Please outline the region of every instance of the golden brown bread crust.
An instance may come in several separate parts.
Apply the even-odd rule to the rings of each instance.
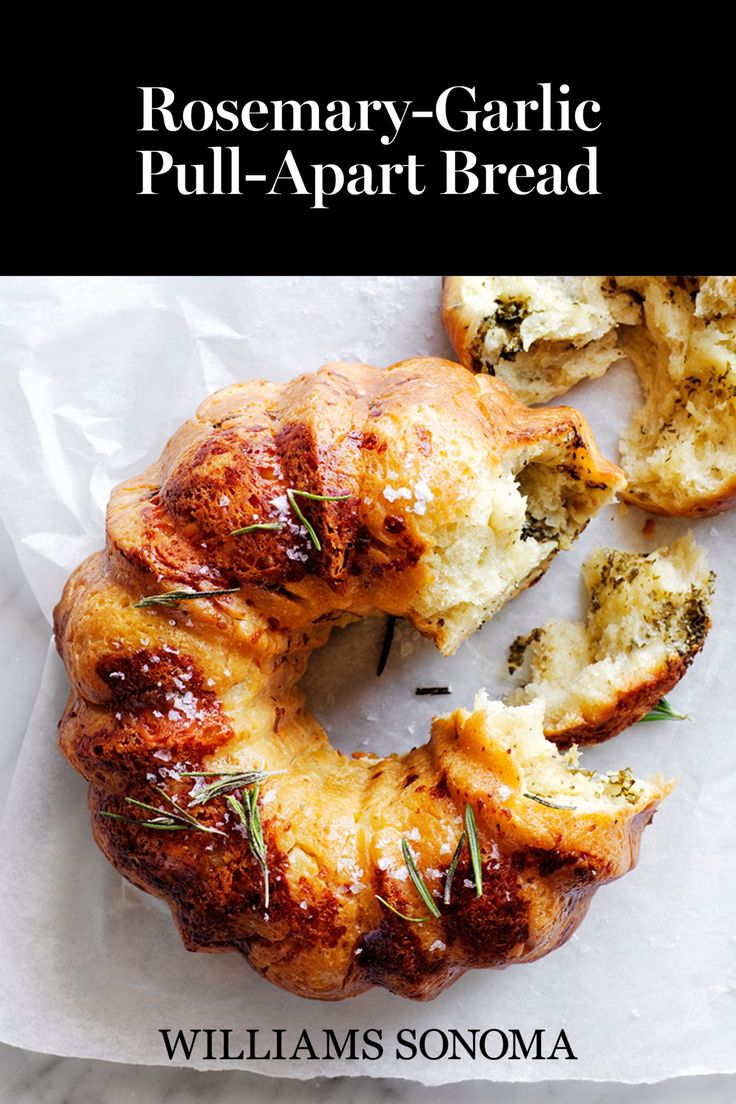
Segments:
[[[55,614],[56,639],[74,687],[58,734],[61,750],[89,782],[95,840],[108,857],[131,882],[167,900],[188,949],[241,952],[268,980],[300,995],[338,1000],[378,984],[417,1000],[433,997],[468,968],[533,960],[563,942],[579,923],[597,886],[623,874],[635,863],[640,833],[657,804],[572,816],[522,798],[512,762],[501,744],[489,738],[477,713],[437,719],[430,742],[402,756],[347,758],[331,748],[323,730],[304,709],[298,683],[312,649],[325,642],[333,626],[381,610],[404,616],[449,651],[446,625],[422,612],[421,601],[434,584],[427,560],[437,532],[457,518],[460,487],[475,488],[489,471],[536,442],[552,442],[572,473],[571,488],[591,484],[601,503],[622,484],[619,471],[600,457],[584,420],[571,409],[527,411],[500,382],[477,379],[450,362],[412,360],[382,371],[358,365],[331,365],[283,386],[255,381],[230,387],[206,400],[146,473],[115,488],[108,511],[106,550],[89,557],[71,576]],[[224,832],[157,831],[101,815],[104,811],[131,817],[130,797],[162,807],[159,789],[185,809],[193,786],[185,771],[282,770],[262,783],[259,806],[270,871],[271,906],[264,911],[264,879],[235,818],[221,797],[190,809],[200,823]],[[452,902],[440,919],[414,925],[394,915],[375,899],[378,892],[403,913],[418,915],[422,907],[401,861],[400,838],[414,839],[420,867],[435,888],[450,862],[466,801],[475,809],[483,854],[484,894],[470,890],[467,849],[459,863]],[[349,500],[303,502],[323,547],[319,553],[279,500],[289,486]],[[138,607],[140,597],[171,589],[233,588],[237,593],[170,606]],[[384,495],[393,467],[415,488],[415,501]],[[232,530],[276,515],[285,527],[231,537]],[[434,494],[419,494],[417,473]],[[536,579],[545,561],[519,586]]]
[[[615,700],[603,704],[597,709],[590,711],[584,723],[573,726],[566,725],[561,728],[545,728],[545,736],[563,750],[575,745],[586,746],[608,740],[637,722],[669,693],[680,680],[702,647],[703,642],[688,655],[675,660],[669,659],[663,663],[657,674],[643,682],[622,692]]]
[[[638,494],[628,488],[621,492],[621,498],[625,501],[637,506],[649,513],[664,516],[695,518],[713,516],[730,509],[736,504],[736,475],[722,484],[717,492],[706,495],[685,498],[678,502],[669,502],[666,507],[655,502],[646,494]]]

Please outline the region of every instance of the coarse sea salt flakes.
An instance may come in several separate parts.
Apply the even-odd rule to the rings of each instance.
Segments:
[[[414,493],[416,498],[421,501],[430,502],[435,498],[432,491],[426,482],[422,478],[414,485]]]
[[[401,487],[395,490],[390,484],[386,484],[383,490],[383,495],[386,500],[390,502],[394,502],[398,499],[411,499],[411,491],[406,487]]]

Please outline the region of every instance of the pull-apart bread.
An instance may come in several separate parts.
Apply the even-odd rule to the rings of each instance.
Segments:
[[[444,281],[443,310],[446,327],[462,363],[475,371],[493,373],[506,381],[525,402],[543,402],[568,390],[581,379],[601,376],[615,359],[628,355],[637,368],[645,400],[621,438],[621,457],[628,484],[622,497],[654,513],[690,516],[711,514],[732,506],[736,500],[736,277],[607,276],[603,277],[449,276]]]
[[[57,641],[73,686],[60,731],[60,749],[89,782],[94,832],[101,849],[131,882],[168,901],[188,949],[241,952],[263,977],[299,995],[337,1000],[379,985],[410,998],[432,998],[467,969],[534,960],[565,941],[579,923],[596,888],[627,872],[636,861],[640,835],[669,786],[635,779],[627,771],[591,777],[544,738],[541,700],[514,708],[479,698],[474,709],[436,719],[429,742],[403,755],[346,757],[332,748],[323,729],[305,709],[298,683],[313,649],[326,641],[333,626],[382,611],[406,618],[448,655],[503,603],[542,574],[557,549],[566,547],[623,483],[619,470],[602,459],[584,419],[571,409],[526,409],[503,383],[445,361],[415,359],[384,369],[336,363],[286,384],[247,381],[212,395],[172,438],[159,461],[112,492],[105,550],[87,559],[71,576],[55,615]]]
[[[704,643],[710,624],[710,609],[714,577],[708,568],[705,552],[688,536],[653,552],[642,554],[600,548],[584,563],[583,576],[590,596],[587,622],[554,621],[517,639],[510,648],[509,667],[513,671],[529,658],[528,681],[505,698],[506,704],[517,705],[540,699],[544,702],[544,734],[561,748],[604,741],[640,719],[679,681]]]

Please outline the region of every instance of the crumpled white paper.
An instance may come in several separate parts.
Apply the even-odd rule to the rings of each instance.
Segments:
[[[381,1029],[385,1053],[377,1060],[294,1060],[208,1061],[197,1046],[190,1064],[204,1068],[236,1067],[293,1078],[342,1074],[409,1077],[430,1085],[467,1079],[526,1080],[584,1078],[633,1082],[736,1070],[736,880],[734,869],[736,758],[733,712],[736,513],[693,523],[718,573],[714,626],[705,650],[671,698],[692,720],[642,725],[585,754],[585,764],[602,769],[630,766],[643,776],[661,769],[680,783],[644,834],[640,866],[622,880],[599,891],[581,928],[566,946],[536,964],[469,974],[429,1005],[416,1005],[378,990],[336,1006],[306,1001],[272,988],[235,955],[192,955],[183,949],[165,905],[128,885],[97,851],[89,832],[84,783],[55,750],[56,725],[67,694],[66,676],[55,654],[50,654],[2,818],[2,893],[0,897],[0,1039],[37,1050],[145,1064],[168,1064],[159,1028],[231,1028],[231,1052],[238,1054],[250,1028],[258,1028],[258,1054],[264,1054],[282,1027],[285,1054],[293,1050],[304,1027],[320,1051],[324,1029]],[[48,617],[71,568],[102,543],[104,508],[111,487],[155,458],[168,437],[207,393],[240,377],[286,378],[335,358],[386,364],[417,353],[449,354],[438,313],[439,279],[403,277],[253,278],[41,278],[6,280],[0,285],[0,355],[3,373],[0,509],[26,576]],[[554,617],[574,617],[583,609],[579,564],[600,543],[642,549],[663,543],[687,529],[686,523],[658,520],[654,539],[642,536],[643,513],[611,507],[597,517],[571,552],[560,554],[543,581],[514,601],[447,660],[405,625],[399,625],[387,671],[379,681],[373,673],[384,627],[374,620],[337,633],[309,669],[307,683],[312,707],[342,749],[401,750],[424,739],[438,700],[414,698],[415,686],[440,682],[453,688],[439,709],[470,704],[478,686],[500,696],[510,686],[503,659],[514,635]],[[526,1036],[543,1027],[546,1052],[564,1027],[578,1061],[396,1059],[395,1036],[401,1030],[517,1029]],[[578,387],[568,400],[584,409],[609,456],[637,393],[633,372],[623,364],[601,381]],[[434,1055],[441,1039],[437,1031],[426,1038]]]

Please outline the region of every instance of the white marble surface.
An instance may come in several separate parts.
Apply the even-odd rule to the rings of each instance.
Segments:
[[[428,1087],[405,1081],[359,1078],[315,1079],[308,1082],[267,1078],[239,1071],[202,1073],[194,1070],[135,1067],[105,1062],[47,1056],[4,1047],[0,1051],[0,1099],[15,1104],[152,1104],[194,1104],[203,1100],[210,1104],[373,1104],[384,1101],[399,1104],[446,1104],[450,1096],[454,1104],[664,1104],[730,1104],[735,1100],[736,1084],[731,1077],[686,1078],[645,1085],[578,1082],[537,1083],[530,1085],[469,1082],[456,1086]]]
[[[194,1070],[132,1066],[39,1054],[0,1045],[0,1100],[21,1104],[121,1104],[128,1102],[188,1104],[204,1100],[211,1104],[247,1101],[268,1104],[351,1102],[397,1101],[402,1104],[446,1102],[449,1094],[460,1104],[598,1104],[731,1104],[736,1100],[736,1078],[720,1076],[676,1079],[653,1085],[624,1085],[562,1082],[521,1085],[476,1082],[433,1088],[403,1081],[356,1078],[302,1082],[265,1078],[239,1071],[200,1073]],[[0,742],[0,803],[4,800],[15,755],[36,693],[50,631],[22,575],[11,542],[0,525],[0,698],[4,704],[3,738]]]

